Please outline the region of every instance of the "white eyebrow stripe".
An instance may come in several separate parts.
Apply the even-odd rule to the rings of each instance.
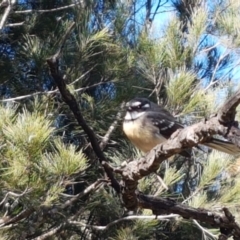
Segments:
[[[134,107],[141,105],[141,102],[139,101],[137,101],[133,103],[130,105]]]

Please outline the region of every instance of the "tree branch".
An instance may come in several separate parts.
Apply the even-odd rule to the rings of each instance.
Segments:
[[[43,234],[31,240],[43,240],[48,238],[54,235],[57,235],[55,234],[62,230],[63,226],[64,228],[66,224],[64,223],[61,224],[56,227],[52,228]]]
[[[172,199],[168,198],[157,198],[153,196],[148,196],[138,193],[139,202],[139,206],[143,208],[151,209],[155,215],[164,214],[170,214],[168,213],[178,214],[184,218],[189,219],[193,219],[209,224],[214,227],[217,227],[221,229],[228,229],[236,239],[240,239],[240,226],[236,223],[234,218],[230,212],[227,208],[223,208],[224,215],[219,214],[206,209],[194,208],[188,206],[177,202]]]
[[[61,43],[59,48],[57,52],[51,57],[47,59],[47,63],[48,63],[52,78],[54,79],[64,101],[67,104],[74,115],[79,124],[87,135],[90,142],[95,153],[98,158],[100,163],[107,160],[104,155],[98,143],[97,139],[93,130],[89,127],[84,119],[78,104],[75,98],[68,89],[62,75],[59,73],[58,68],[58,61],[65,42],[71,31],[74,25],[72,24],[71,24],[68,30],[61,40]],[[110,180],[113,187],[118,193],[120,192],[120,188],[119,184],[114,177],[113,172],[109,170],[110,169],[104,166],[103,166],[105,171],[107,175]]]
[[[56,8],[50,9],[40,10],[36,10],[32,9],[26,10],[15,11],[16,14],[20,14],[35,13],[35,12],[40,13],[44,13],[55,12],[64,10],[70,8],[77,7],[75,6],[80,5],[80,7],[84,8],[85,6],[84,1],[78,1],[78,2],[64,6]]]
[[[240,103],[240,90],[239,90],[230,98],[229,98],[223,106],[218,113],[218,116],[219,122],[226,125],[234,121],[234,120],[236,113],[236,109],[237,107]]]
[[[33,213],[35,209],[31,207],[27,208],[29,209],[25,209],[21,212],[15,216],[11,218],[9,217],[2,218],[0,222],[0,228],[7,225],[16,223],[23,219],[28,217],[29,216]]]
[[[1,20],[0,23],[0,32],[2,31],[7,20],[7,19],[11,12],[13,7],[16,3],[16,0],[7,0],[9,1],[4,1],[5,4],[6,2],[6,6],[5,6],[6,8],[3,15]]]
[[[107,230],[114,225],[119,223],[123,221],[136,220],[154,220],[167,221],[172,218],[176,218],[179,216],[176,214],[168,214],[170,215],[160,216],[146,216],[142,215],[140,216],[136,215],[124,217],[111,222],[105,226],[101,226],[89,225],[82,222],[76,221],[67,221],[71,224],[86,227],[96,230],[103,231]]]
[[[76,195],[71,195],[71,199],[66,201],[61,207],[63,209],[71,205],[75,202],[79,200],[81,198],[89,194],[93,191],[95,191],[101,186],[104,181],[105,180],[99,179],[98,180],[89,186],[82,192]]]

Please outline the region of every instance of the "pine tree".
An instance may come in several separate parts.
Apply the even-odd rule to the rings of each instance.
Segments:
[[[150,210],[142,209],[132,212],[126,210],[119,196],[106,179],[106,167],[102,166],[90,142],[89,135],[79,121],[78,116],[67,102],[57,83],[48,60],[55,54],[59,52],[56,70],[66,83],[67,89],[76,102],[81,114],[92,132],[110,165],[118,168],[125,159],[135,159],[143,154],[132,146],[123,134],[121,128],[122,107],[125,102],[136,96],[147,97],[153,101],[164,106],[185,125],[190,125],[204,118],[209,118],[237,88],[236,74],[239,40],[238,11],[240,4],[233,0],[217,1],[194,1],[190,0],[152,1],[48,1],[39,1],[3,1],[0,5],[0,93],[1,97],[0,114],[0,154],[1,158],[0,195],[0,234],[3,239],[164,239],[218,239],[221,230],[196,220],[187,220],[176,214],[157,219]],[[217,212],[224,206],[229,208],[239,224],[239,184],[240,180],[239,159],[204,148],[203,151],[194,149],[194,158],[190,161],[178,155],[168,161],[164,161],[156,172],[141,179],[138,184],[138,189],[145,194],[173,199],[190,207],[206,209]],[[166,23],[159,28],[159,12],[171,9]],[[121,181],[121,176],[116,174],[117,181]]]

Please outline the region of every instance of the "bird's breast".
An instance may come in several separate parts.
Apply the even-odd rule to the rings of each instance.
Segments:
[[[148,152],[158,144],[159,144],[166,140],[165,138],[158,134],[154,126],[152,127],[142,123],[135,120],[136,121],[124,121],[123,126],[123,130],[126,135],[133,144],[139,149],[144,152]]]

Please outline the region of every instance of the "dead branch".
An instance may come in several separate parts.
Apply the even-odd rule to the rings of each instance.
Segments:
[[[152,196],[147,196],[142,193],[137,194],[139,201],[139,207],[148,209],[152,210],[154,214],[158,215],[167,214],[178,214],[186,219],[193,219],[209,224],[213,227],[218,227],[222,233],[222,229],[223,229],[231,235],[235,237],[235,239],[240,239],[240,229],[239,225],[235,222],[235,218],[233,216],[227,208],[223,208],[223,214],[216,213],[209,210],[197,208],[193,208],[184,204],[178,203],[172,199],[168,198],[159,198]]]

